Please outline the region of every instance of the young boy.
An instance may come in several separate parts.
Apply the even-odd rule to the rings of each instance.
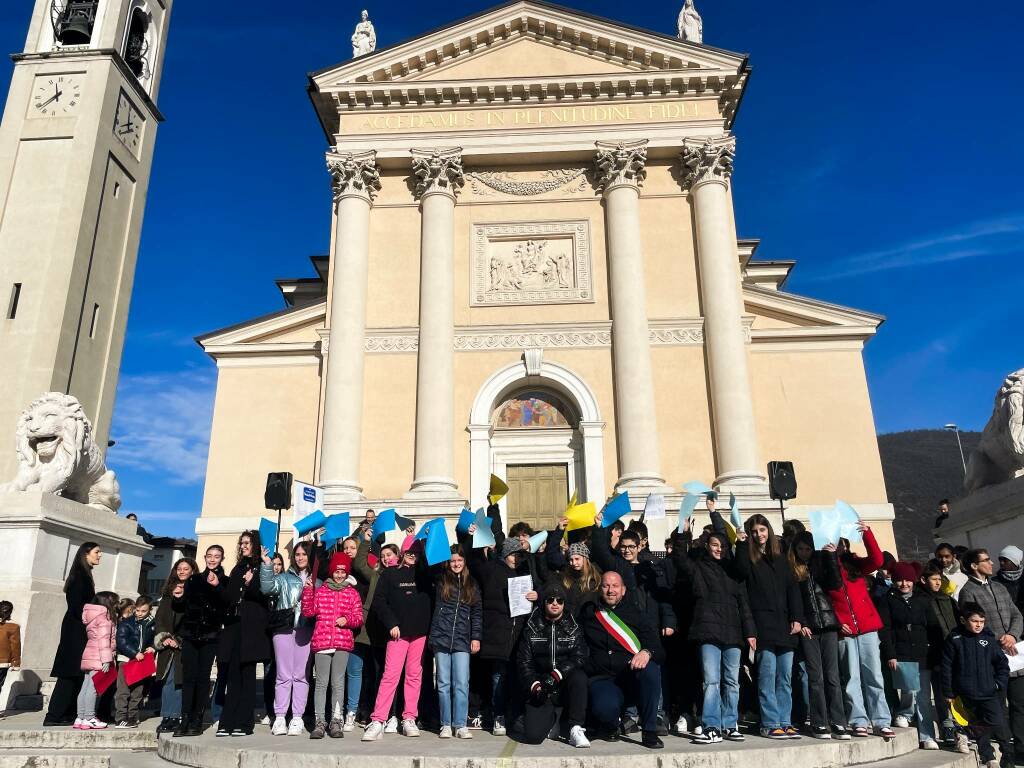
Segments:
[[[135,602],[133,614],[119,622],[116,633],[117,659],[119,666],[115,704],[115,714],[116,728],[137,728],[139,723],[139,710],[146,688],[147,680],[141,680],[130,686],[125,681],[123,663],[133,660],[143,661],[145,654],[155,653],[154,644],[154,622],[150,615],[153,601],[147,596],[141,594]]]
[[[1013,749],[1003,734],[1003,709],[1001,701],[1007,689],[1009,676],[1008,662],[994,634],[985,627],[985,611],[976,603],[968,602],[961,605],[961,627],[951,633],[945,645],[942,669],[943,695],[950,704],[958,695],[969,713],[970,729],[977,742],[980,761],[985,763],[986,768],[1014,768]],[[1001,750],[1001,761],[996,762],[989,734],[993,730]],[[958,735],[956,750],[965,754],[968,750],[966,736]]]
[[[0,692],[2,692],[9,669],[16,671],[20,668],[21,656],[20,629],[19,625],[10,621],[13,611],[13,606],[11,602],[5,600],[0,602]],[[0,699],[0,714],[3,710],[3,703]]]

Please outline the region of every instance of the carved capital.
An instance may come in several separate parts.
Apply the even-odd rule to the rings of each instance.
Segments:
[[[417,200],[421,200],[426,196],[432,194],[446,194],[454,199],[465,183],[461,147],[444,149],[412,150],[412,166],[414,181],[414,195]]]
[[[719,137],[709,137],[704,140],[685,140],[681,157],[683,174],[683,188],[692,189],[706,182],[715,182],[728,186],[733,170],[736,142],[733,136],[721,136]]]
[[[605,193],[617,187],[625,185],[640,189],[646,177],[647,139],[629,142],[596,142],[597,154],[595,159],[596,181],[599,188]]]
[[[332,153],[327,156],[327,167],[331,177],[333,197],[335,203],[347,196],[359,196],[371,203],[380,188],[380,170],[375,161],[377,152],[371,150],[357,153]]]

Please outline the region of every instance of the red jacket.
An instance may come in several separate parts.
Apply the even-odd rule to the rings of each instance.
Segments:
[[[851,579],[846,568],[841,566],[842,585],[839,589],[829,591],[829,595],[839,622],[848,626],[852,631],[853,637],[880,630],[883,624],[870,596],[866,577],[884,564],[883,554],[870,530],[864,532],[864,542],[867,552],[867,557],[854,557],[861,574],[859,578]]]
[[[303,589],[301,603],[303,616],[316,618],[311,644],[313,653],[329,649],[345,651],[352,651],[354,647],[354,629],[358,629],[363,623],[362,603],[358,592],[354,587],[346,585],[343,589],[334,589],[325,583],[314,590],[308,586]],[[343,627],[337,627],[336,622],[339,617],[345,617],[347,624]]]

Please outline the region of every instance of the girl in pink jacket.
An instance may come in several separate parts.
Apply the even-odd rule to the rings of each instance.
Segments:
[[[320,739],[327,733],[333,738],[343,738],[344,714],[343,709],[345,680],[349,653],[354,647],[353,629],[358,629],[363,623],[362,601],[350,578],[352,561],[348,555],[339,552],[332,555],[328,567],[329,578],[314,590],[312,579],[307,579],[302,594],[302,616],[317,618],[311,641],[314,658],[315,681],[314,700],[317,722],[309,738]],[[333,709],[329,727],[322,719],[325,710],[328,681],[332,690]]]
[[[86,673],[77,701],[78,714],[73,727],[80,730],[105,729],[108,725],[96,717],[97,692],[92,678],[99,672],[107,673],[114,663],[116,652],[116,632],[118,595],[112,592],[104,591],[96,594],[94,602],[86,604],[83,609],[82,620],[85,625],[87,636],[87,642],[81,661],[81,669]]]

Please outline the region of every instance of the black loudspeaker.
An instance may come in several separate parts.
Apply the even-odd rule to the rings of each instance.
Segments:
[[[768,471],[770,495],[773,500],[787,500],[795,498],[797,494],[797,485],[793,463],[789,461],[770,461],[768,465]]]
[[[292,504],[291,493],[293,478],[292,472],[268,473],[265,494],[265,508],[270,509],[280,510],[291,508]]]

